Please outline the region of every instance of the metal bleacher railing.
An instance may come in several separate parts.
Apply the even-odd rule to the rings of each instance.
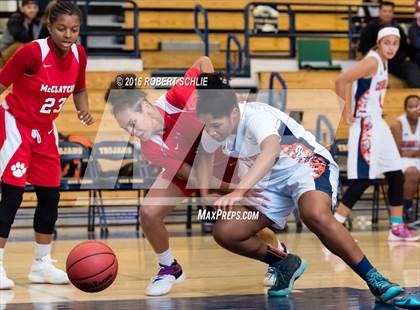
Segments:
[[[235,72],[240,72],[240,75],[250,75],[251,50],[250,45],[250,40],[255,37],[264,38],[289,38],[290,52],[283,56],[294,58],[296,55],[296,40],[299,38],[343,38],[348,39],[348,59],[354,59],[356,55],[357,41],[360,37],[360,34],[356,32],[356,24],[360,19],[357,14],[357,9],[361,6],[370,6],[366,4],[343,4],[321,3],[307,3],[303,2],[290,4],[274,2],[249,2],[243,10],[244,16],[244,46],[236,53],[243,53],[243,61],[241,69],[237,67],[232,71],[233,65],[227,66],[228,74],[235,75]],[[299,8],[314,6],[321,8],[334,8],[341,13],[346,15],[343,19],[347,20],[348,28],[346,31],[298,31],[296,28],[296,14],[299,14]],[[279,12],[287,14],[289,27],[285,30],[277,30],[270,32],[257,32],[250,28],[253,23],[253,18],[252,10],[259,5],[270,6]],[[398,22],[407,22],[413,19],[411,10],[414,8],[410,5],[398,5],[396,9],[395,17]],[[231,59],[231,53],[233,53],[232,49],[227,49],[227,59]],[[336,14],[336,12],[328,10],[324,14]]]
[[[133,0],[72,0],[80,7],[82,14],[82,24],[80,34],[80,39],[82,44],[86,49],[88,56],[123,56],[127,57],[140,58],[141,54],[139,44],[139,11],[138,4]],[[132,29],[126,29],[121,26],[115,26],[111,25],[98,27],[98,26],[89,25],[89,15],[93,13],[102,5],[116,5],[116,4],[121,6],[124,12],[133,11]],[[90,48],[88,44],[88,38],[101,37],[106,37],[109,36],[121,37],[124,41],[126,37],[133,37],[133,50],[127,50],[123,49],[115,50],[105,50]],[[0,18],[6,19],[14,12],[9,9],[0,8]],[[2,4],[9,2],[11,7],[15,1],[16,7],[20,4],[21,0],[1,0]]]
[[[197,4],[194,9],[194,29],[195,31],[199,36],[203,42],[204,46],[204,54],[205,56],[209,56],[209,43],[208,18],[208,14],[206,10],[199,4]],[[199,17],[200,13],[203,17],[204,27],[203,29],[200,28],[199,21]]]
[[[133,0],[74,0],[78,5],[82,12],[82,17],[83,21],[80,34],[82,44],[87,49],[88,55],[97,56],[128,56],[136,58],[142,57],[139,46],[139,9],[137,3]],[[131,6],[130,8],[124,7],[124,11],[133,11],[133,29],[124,29],[121,27],[118,29],[102,27],[89,26],[89,14],[94,13],[95,5],[114,4],[116,3],[127,4]],[[105,37],[110,36],[133,37],[134,47],[132,51],[99,51],[101,50],[90,51],[88,44],[88,37]]]

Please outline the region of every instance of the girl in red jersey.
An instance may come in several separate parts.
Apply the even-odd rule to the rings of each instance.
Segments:
[[[146,290],[146,295],[163,295],[170,291],[174,283],[178,283],[184,280],[185,275],[181,267],[173,257],[169,244],[169,236],[164,224],[163,219],[183,200],[197,191],[195,185],[192,169],[203,126],[196,116],[195,111],[195,84],[190,81],[203,82],[196,80],[202,72],[214,72],[213,66],[209,58],[201,56],[186,73],[183,79],[162,96],[153,105],[146,100],[146,94],[138,90],[130,91],[114,85],[107,93],[106,100],[110,102],[113,108],[113,112],[120,126],[132,135],[138,137],[141,141],[141,151],[143,156],[154,164],[158,165],[164,169],[163,173],[159,176],[148,193],[145,201],[140,209],[141,214],[140,218],[143,231],[158,257],[160,269],[158,275],[152,278]],[[237,162],[230,160],[220,152],[216,160],[214,175],[223,180],[221,188],[227,189]],[[284,247],[279,243],[273,232],[268,229],[259,233],[259,237],[271,245],[274,251],[284,251]],[[265,284],[271,284],[275,280],[270,272],[266,277]],[[119,76],[119,84],[125,84],[125,76]]]
[[[57,144],[57,132],[53,121],[59,114],[67,98],[72,94],[79,119],[83,124],[90,125],[93,121],[89,112],[87,92],[85,86],[86,56],[83,47],[75,44],[79,34],[81,19],[81,12],[73,2],[68,0],[51,3],[49,7],[48,28],[50,35],[47,39],[37,40],[24,45],[9,61],[0,73],[0,93],[13,84],[12,90],[6,97],[0,108],[0,171],[2,191],[0,210],[0,289],[11,289],[15,283],[8,278],[3,267],[4,248],[17,210],[21,203],[26,182],[31,183],[35,188],[38,201],[34,217],[35,241],[36,239],[35,256],[29,276],[30,282],[39,283],[64,284],[69,282],[66,273],[53,265],[53,261],[50,257],[52,238],[56,220],[59,200],[60,172],[60,161]]]

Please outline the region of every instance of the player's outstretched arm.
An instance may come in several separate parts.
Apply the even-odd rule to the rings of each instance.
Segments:
[[[350,96],[346,96],[346,89],[352,82],[357,80],[361,78],[365,78],[373,76],[377,70],[378,65],[376,59],[373,57],[367,57],[362,60],[355,65],[350,69],[340,74],[337,78],[335,82],[335,89],[336,93],[339,98],[340,103],[344,103],[343,112],[343,116],[347,124],[351,125],[353,121],[352,111],[351,104],[351,100]]]
[[[257,157],[253,165],[244,176],[236,188],[230,193],[219,198],[214,204],[218,207],[225,209],[241,202],[251,190],[252,192],[251,197],[248,197],[249,201],[254,203],[247,205],[252,208],[256,203],[254,198],[259,198],[268,199],[253,190],[258,182],[271,171],[278,159],[280,154],[280,149],[279,136],[274,134],[265,138],[260,144],[261,152]],[[264,207],[264,204],[260,205]]]
[[[89,125],[93,124],[93,118],[89,111],[88,97],[86,89],[85,89],[81,91],[73,94],[74,103],[77,111],[78,117],[82,124],[90,126]]]
[[[210,58],[206,56],[202,56],[194,63],[192,67],[194,67],[199,68],[201,73],[214,73],[214,67]]]

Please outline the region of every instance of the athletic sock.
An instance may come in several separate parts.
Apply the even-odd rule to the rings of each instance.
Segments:
[[[350,267],[364,280],[366,280],[366,276],[368,272],[374,268],[366,257],[365,255],[358,264]]]
[[[401,217],[395,217],[391,216],[391,222],[392,226],[394,226],[399,225],[403,223],[403,218]]]
[[[337,212],[335,212],[334,215],[335,219],[342,224],[344,224],[345,220],[346,222],[347,217],[341,215]]]
[[[35,243],[35,259],[38,260],[48,255],[50,255],[51,251],[52,243],[48,244],[41,244]]]
[[[170,266],[174,261],[174,259],[170,247],[169,249],[161,253],[159,253],[157,254],[160,266],[161,265],[166,266]]]
[[[412,208],[413,204],[413,201],[411,200],[404,200],[403,202],[403,206],[405,210]]]
[[[278,247],[277,247],[279,251],[283,252],[287,254],[288,252],[288,250],[286,246],[282,241],[281,243],[278,239]]]
[[[271,265],[279,261],[285,259],[283,258],[287,257],[287,254],[281,251],[279,251],[279,249],[274,248],[270,245],[267,245],[267,252],[262,261],[270,265]]]

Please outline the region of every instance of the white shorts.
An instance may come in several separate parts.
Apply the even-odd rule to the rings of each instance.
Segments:
[[[409,167],[416,167],[419,172],[420,170],[420,158],[414,158],[406,157],[402,157],[401,159],[402,165],[402,169],[404,173]]]
[[[277,174],[275,179],[270,179],[269,185],[260,193],[271,200],[264,203],[270,208],[259,208],[259,211],[274,222],[274,227],[282,229],[286,225],[287,218],[294,209],[298,207],[298,202],[301,195],[308,191],[317,190],[327,193],[331,197],[332,203],[331,208],[334,207],[337,201],[337,195],[339,168],[335,162],[330,163],[322,175],[316,179],[313,178],[311,169],[304,165],[297,164],[292,167],[287,168]]]
[[[392,134],[388,126],[382,118],[374,120],[368,118],[360,119],[358,117],[349,129],[347,172],[348,179],[374,179],[385,172],[401,170],[401,158],[396,144]]]

